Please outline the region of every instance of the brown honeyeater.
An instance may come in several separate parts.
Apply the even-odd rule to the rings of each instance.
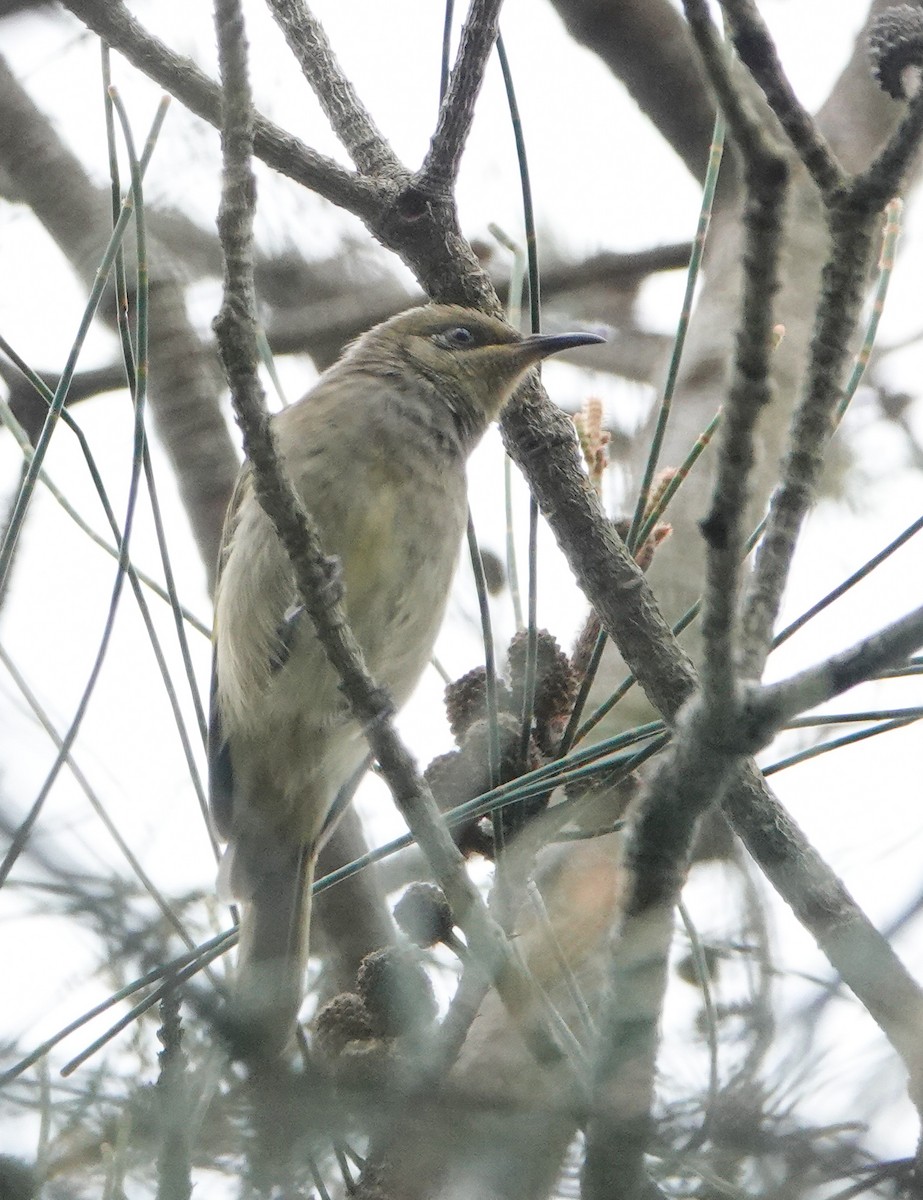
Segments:
[[[466,459],[528,370],[551,353],[604,340],[587,332],[523,337],[502,321],[463,307],[432,305],[406,311],[363,334],[320,378],[305,398],[271,418],[282,468],[318,526],[325,551],[340,560],[346,612],[373,678],[388,688],[397,707],[408,699],[433,652],[466,524]],[[361,729],[349,714],[336,674],[299,602],[289,559],[255,493],[249,467],[244,463],[226,519],[215,608],[213,695],[209,739],[210,805],[216,832],[228,844],[219,875],[219,887],[240,903],[241,919],[234,1013],[264,1052],[280,1052],[293,1033],[303,994],[314,865],[318,844],[337,795],[360,772],[368,752]]]

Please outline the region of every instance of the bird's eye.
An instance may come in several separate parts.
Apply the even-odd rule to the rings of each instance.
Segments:
[[[474,341],[474,336],[470,329],[466,327],[455,327],[445,332],[442,339],[446,345],[458,347],[471,345]]]

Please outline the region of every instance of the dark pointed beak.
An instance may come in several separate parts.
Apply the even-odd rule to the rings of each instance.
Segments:
[[[537,334],[525,337],[522,343],[523,347],[529,349],[536,360],[541,359],[562,351],[585,345],[605,343],[607,339],[597,334],[586,332],[574,332],[558,334]]]

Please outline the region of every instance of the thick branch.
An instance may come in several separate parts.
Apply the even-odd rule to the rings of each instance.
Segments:
[[[869,62],[869,38],[871,30],[878,16],[894,6],[895,0],[872,0],[866,20],[857,31],[851,56],[816,116],[817,123],[843,168],[850,172],[860,171],[867,166],[873,150],[889,136],[897,122],[901,109],[874,81]]]

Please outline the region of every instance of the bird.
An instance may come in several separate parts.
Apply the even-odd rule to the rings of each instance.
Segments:
[[[466,460],[529,370],[550,354],[606,340],[587,332],[524,336],[499,318],[457,305],[428,304],[400,313],[359,336],[301,400],[270,418],[281,468],[316,524],[326,553],[338,560],[346,614],[374,680],[388,689],[396,708],[405,704],[432,656],[467,522]],[[235,1026],[260,1054],[279,1055],[292,1041],[304,995],[314,864],[337,796],[362,774],[369,752],[360,727],[349,712],[338,681],[298,596],[288,556],[255,492],[250,466],[244,462],[225,519],[216,586],[211,709],[208,742],[210,811],[215,833],[226,845],[219,868],[218,894],[240,905],[238,959],[230,995]]]

